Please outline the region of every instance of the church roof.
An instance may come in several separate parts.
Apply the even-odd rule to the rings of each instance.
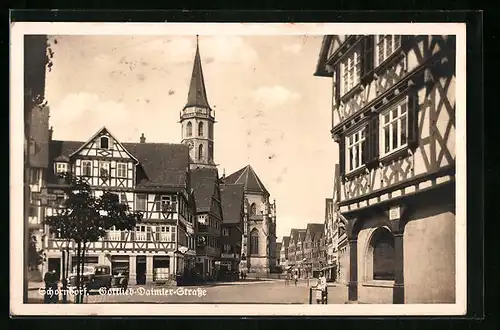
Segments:
[[[191,80],[188,93],[188,97],[187,102],[185,107],[191,107],[196,106],[210,109],[205,85],[204,80],[201,59],[199,50],[198,41],[197,40],[197,44],[192,73]]]
[[[241,217],[241,213],[243,208],[244,194],[244,186],[239,184],[224,184],[220,186],[221,192],[222,205],[223,215],[223,223],[239,223],[242,221]]]
[[[189,159],[188,146],[181,144],[155,143],[122,143],[123,147],[137,159],[145,175],[143,179],[137,183],[137,188],[154,188],[171,187],[184,188],[186,181],[186,172],[189,165]],[[54,160],[64,156],[68,157],[87,142],[75,141],[51,140],[49,148],[49,157],[52,164]],[[54,168],[50,165],[48,180],[49,183],[58,183],[59,179],[53,172]]]
[[[197,168],[191,170],[190,180],[191,182],[191,187],[194,191],[194,195],[195,199],[197,212],[209,212],[211,208],[212,204],[212,198],[214,194],[218,178],[218,174],[217,169],[211,168]]]
[[[246,192],[250,192],[263,193],[269,196],[269,193],[251,166],[249,164],[243,168],[228,176],[223,181],[227,184],[243,184]]]

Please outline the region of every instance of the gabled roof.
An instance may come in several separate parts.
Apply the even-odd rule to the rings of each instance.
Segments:
[[[284,236],[282,240],[283,245],[281,246],[284,246],[286,248],[289,246],[290,238],[289,236]]]
[[[310,232],[311,238],[312,241],[316,240],[321,237],[322,234],[324,230],[324,224],[318,223],[309,223],[307,226],[307,231]]]
[[[276,251],[280,251],[282,247],[282,243],[281,242],[277,242],[276,245]]]
[[[139,165],[143,170],[145,174],[145,178],[138,182],[136,187],[141,188],[184,187],[186,182],[187,170],[189,166],[189,152],[188,147],[182,144],[150,143],[122,143],[122,146],[139,161]],[[87,142],[54,140],[50,142],[49,153],[50,161],[52,165],[55,159],[64,156],[68,157]],[[48,183],[58,183],[59,179],[54,173],[54,167],[50,165],[48,179]]]
[[[188,93],[188,97],[187,102],[185,108],[194,106],[206,108],[210,109],[208,100],[206,90],[203,74],[201,59],[199,50],[198,39],[197,40],[197,44],[190,84]]]
[[[191,186],[194,192],[195,199],[197,212],[209,212],[211,208],[212,198],[214,197],[215,189],[217,185],[218,178],[218,174],[217,169],[213,168],[197,168],[191,170],[190,180]]]
[[[300,242],[304,242],[306,234],[306,229],[298,229],[298,239]]]
[[[88,141],[82,144],[79,148],[69,155],[71,157],[78,153],[80,151],[88,144],[92,141],[98,136],[104,133],[108,133],[116,143],[121,146],[130,157],[137,163],[139,162],[137,158],[124,147],[124,145],[119,142],[114,136],[106,127],[103,127],[95,133]]]
[[[223,223],[239,223],[243,221],[241,214],[243,206],[244,200],[244,186],[239,184],[224,184],[220,185],[223,215]]]
[[[249,192],[260,193],[267,195],[269,195],[269,193],[251,166],[248,165],[243,168],[228,176],[222,181],[227,184],[243,184],[245,188],[245,192]]]
[[[325,71],[325,66],[331,41],[332,40],[332,36],[324,36],[322,42],[317,62],[316,69],[314,75],[314,76],[323,77],[332,77],[330,76],[332,75]]]

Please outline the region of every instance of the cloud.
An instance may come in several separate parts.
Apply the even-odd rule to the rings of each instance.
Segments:
[[[123,103],[101,99],[98,95],[89,93],[69,93],[61,101],[51,107],[51,125],[55,127],[54,136],[71,137],[71,139],[86,140],[102,126],[108,127],[112,132],[121,131],[127,127],[134,127],[134,123],[133,119]]]
[[[280,85],[276,85],[274,86],[267,86],[258,88],[254,93],[253,98],[255,102],[259,103],[264,106],[269,108],[282,106],[286,103],[291,101],[295,101],[301,98],[299,94],[292,92]]]
[[[283,45],[282,50],[286,52],[290,52],[291,53],[296,54],[300,52],[302,48],[302,45],[298,43],[293,43],[295,44],[287,44]]]
[[[209,37],[200,37],[199,42],[200,52],[202,59],[205,63],[217,63],[247,65],[254,64],[258,57],[257,52],[242,38],[238,36],[211,36]],[[141,42],[132,47],[134,52],[150,54],[162,54],[162,59],[165,63],[184,64],[191,64],[193,60],[196,47],[196,39],[193,37],[184,37],[178,37],[156,38]]]

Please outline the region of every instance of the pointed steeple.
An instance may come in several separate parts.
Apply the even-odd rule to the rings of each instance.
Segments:
[[[205,108],[210,108],[207,96],[203,75],[201,59],[199,50],[198,35],[197,37],[196,51],[193,68],[189,89],[187,103],[185,108],[195,106]]]

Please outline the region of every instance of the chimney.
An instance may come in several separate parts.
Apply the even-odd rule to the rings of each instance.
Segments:
[[[140,138],[140,143],[145,143],[146,142],[146,138],[145,137],[143,132]]]

